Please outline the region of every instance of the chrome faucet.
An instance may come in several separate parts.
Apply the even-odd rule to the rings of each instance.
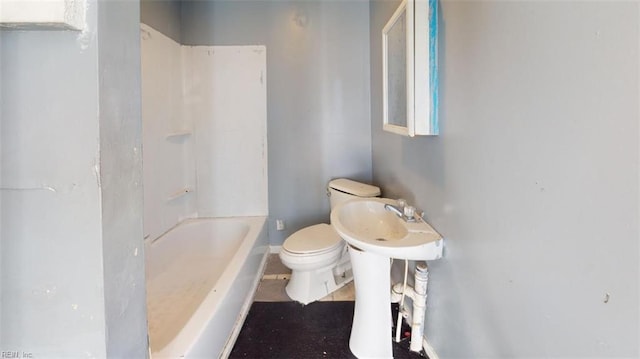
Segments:
[[[395,206],[390,204],[385,204],[384,206],[385,210],[392,212],[398,216],[400,218],[404,219],[404,214],[402,210]]]
[[[385,204],[384,206],[385,210],[392,212],[401,219],[407,222],[417,222],[416,214],[417,215],[416,209],[414,207],[406,205],[406,201],[402,199],[398,199],[398,207],[391,204]]]

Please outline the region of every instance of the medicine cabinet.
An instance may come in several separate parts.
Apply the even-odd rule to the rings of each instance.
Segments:
[[[437,22],[438,0],[403,0],[383,29],[382,34],[383,64],[383,130],[411,137],[417,135],[438,135],[438,109]]]

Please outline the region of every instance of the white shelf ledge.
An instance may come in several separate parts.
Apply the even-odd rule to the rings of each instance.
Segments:
[[[166,139],[169,140],[174,139],[178,139],[185,138],[191,136],[191,131],[185,130],[183,131],[178,131],[171,133],[167,134]]]
[[[74,30],[81,31],[85,26],[85,22],[86,0],[0,0],[0,27],[5,28],[19,30]]]
[[[177,199],[194,191],[192,188],[188,187],[185,187],[179,190],[167,197],[167,201],[172,201]]]

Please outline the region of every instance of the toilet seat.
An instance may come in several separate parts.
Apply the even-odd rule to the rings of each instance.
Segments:
[[[285,240],[282,246],[283,250],[294,256],[316,256],[324,253],[331,252],[342,247],[344,243],[336,231],[330,225],[322,223],[304,228],[294,233]]]

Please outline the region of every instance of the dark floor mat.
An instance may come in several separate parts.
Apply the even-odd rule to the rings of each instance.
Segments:
[[[254,302],[249,312],[229,358],[300,359],[328,358],[345,359],[355,358],[351,352],[348,345],[355,303],[351,301],[335,302],[315,302],[305,306],[295,302]],[[395,359],[405,359],[424,358],[426,357],[409,351],[409,343],[406,339],[398,343],[393,342],[393,353]],[[392,343],[391,327],[389,339]],[[402,332],[409,330],[408,325]],[[398,313],[396,308],[393,312]]]

